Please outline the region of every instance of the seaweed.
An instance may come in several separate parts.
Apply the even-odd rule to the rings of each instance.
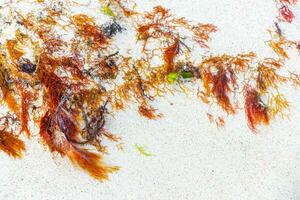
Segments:
[[[108,43],[109,42],[108,39],[103,33],[100,28],[95,23],[94,19],[86,15],[82,14],[78,14],[71,17],[71,19],[73,23],[79,34],[80,35],[88,42],[90,42],[93,47],[96,48],[105,47]]]
[[[279,14],[279,19],[286,22],[291,23],[295,17],[293,13],[288,7],[284,5],[285,6],[283,6],[279,9],[280,15]]]
[[[25,152],[25,146],[24,142],[17,138],[17,136],[16,136],[11,133],[4,130],[1,130],[0,133],[0,151],[2,151],[6,153],[10,156],[14,158],[21,158],[23,155],[24,150]]]
[[[24,13],[16,11],[10,12],[12,21],[16,26],[15,34],[5,39],[0,54],[0,86],[3,105],[8,111],[0,117],[0,150],[15,158],[20,158],[25,150],[25,145],[17,136],[24,132],[29,139],[36,135],[31,125],[39,127],[39,137],[49,151],[68,158],[73,164],[100,181],[108,179],[109,174],[119,170],[119,166],[107,165],[104,161],[104,155],[109,154],[109,148],[104,145],[104,140],[117,143],[122,139],[108,130],[114,123],[107,123],[109,116],[133,104],[137,105],[137,114],[150,120],[156,120],[164,116],[151,104],[167,94],[181,92],[187,95],[193,92],[208,106],[207,118],[220,129],[226,125],[225,115],[235,115],[239,110],[244,110],[250,131],[257,132],[258,126],[267,125],[277,116],[286,117],[291,103],[280,92],[280,86],[284,84],[293,84],[297,89],[300,85],[300,76],[295,72],[289,72],[284,62],[289,58],[289,49],[299,49],[299,43],[286,39],[279,23],[275,22],[275,30],[268,30],[272,38],[267,43],[276,54],[275,58],[261,58],[252,52],[233,55],[214,55],[210,53],[209,44],[212,34],[218,30],[215,25],[207,23],[194,23],[173,14],[166,8],[158,5],[148,12],[138,12],[135,8],[135,2],[130,0],[117,0],[113,1],[99,0],[99,12],[110,17],[109,21],[103,24],[98,20],[86,14],[71,12],[67,7],[77,3],[72,1],[50,4],[46,1],[39,1],[42,15],[35,12]],[[115,42],[119,34],[127,34],[125,30],[135,30],[134,42],[142,48],[129,47],[125,53]],[[295,4],[296,0],[279,0],[280,19],[292,23],[293,15],[288,7]],[[153,156],[142,147],[135,144],[136,149],[144,156]],[[192,53],[203,54],[201,59],[192,59]],[[217,109],[217,116],[210,109],[214,105]],[[133,56],[132,50],[139,52],[139,56]],[[155,62],[158,57],[160,64]],[[64,36],[71,35],[70,39]]]
[[[269,124],[269,121],[268,108],[261,99],[261,97],[259,93],[254,89],[247,85],[246,85],[244,89],[245,103],[245,111],[248,123],[249,126],[252,131],[256,132],[257,130],[257,125],[262,124]]]
[[[140,146],[136,144],[134,144],[134,146],[141,155],[148,157],[152,156],[154,155],[150,153],[145,150],[144,147]]]
[[[202,61],[200,68],[204,87],[205,91],[201,94],[203,94],[203,99],[206,99],[208,97],[214,97],[217,101],[221,108],[225,110],[229,114],[234,114],[236,109],[230,99],[229,95],[238,87],[237,78],[237,73],[244,70],[248,67],[254,55],[252,53],[248,54],[242,54],[235,57],[225,55],[221,56],[210,57]]]
[[[179,52],[179,40],[180,39],[176,38],[174,39],[174,43],[167,47],[164,51],[164,57],[166,72],[168,73],[174,71],[174,60],[177,55]]]

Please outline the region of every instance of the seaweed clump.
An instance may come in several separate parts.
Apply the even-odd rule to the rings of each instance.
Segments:
[[[55,6],[47,1],[37,1],[43,5],[38,16],[33,12],[24,13],[12,10],[7,18],[15,19],[14,35],[0,46],[0,83],[2,106],[8,110],[1,113],[0,150],[15,158],[21,158],[26,147],[19,137],[23,133],[29,138],[37,134],[32,134],[32,126],[39,127],[38,135],[43,143],[49,150],[69,159],[72,163],[100,181],[108,179],[109,174],[119,170],[118,166],[109,165],[104,162],[104,155],[108,154],[109,148],[102,144],[104,140],[118,143],[121,139],[109,131],[107,121],[110,114],[126,108],[130,104],[137,104],[137,113],[145,118],[155,120],[163,117],[151,103],[168,93],[174,93],[178,91],[185,93],[194,92],[210,108],[215,106],[227,115],[233,115],[244,109],[249,128],[256,133],[259,125],[268,125],[272,119],[278,116],[284,117],[290,104],[280,92],[280,85],[291,83],[296,86],[300,86],[300,76],[296,73],[282,73],[285,69],[285,60],[289,58],[286,48],[295,47],[296,43],[285,39],[277,23],[277,34],[268,43],[278,57],[260,59],[252,52],[233,55],[210,55],[209,44],[212,34],[218,30],[213,24],[202,23],[194,24],[186,19],[174,16],[168,9],[158,5],[148,12],[142,13],[135,10],[133,0],[100,1],[99,6],[103,14],[110,18],[107,23],[99,24],[99,20],[86,14],[69,12],[68,4],[72,5],[72,1],[66,1]],[[125,51],[115,44],[117,36],[131,28],[137,32],[132,40],[140,46],[132,47]],[[226,124],[223,116],[214,117],[209,111],[206,116],[220,128]],[[195,48],[205,54],[201,60],[190,59]],[[288,11],[283,11],[282,18],[289,22],[294,18]],[[293,4],[297,1],[281,0],[280,4]],[[152,155],[137,146],[141,153],[147,156]],[[140,53],[137,57],[130,56],[133,50]],[[153,61],[158,58],[158,64]]]

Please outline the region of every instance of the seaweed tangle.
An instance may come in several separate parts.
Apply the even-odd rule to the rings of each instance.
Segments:
[[[1,8],[11,21],[9,28],[14,32],[0,47],[0,82],[2,111],[0,118],[0,150],[14,158],[21,158],[25,150],[25,145],[21,139],[24,134],[29,140],[37,135],[48,150],[70,160],[72,164],[96,179],[102,181],[108,179],[110,173],[118,171],[120,167],[106,164],[105,157],[110,149],[102,143],[106,140],[117,144],[122,139],[109,131],[111,124],[106,123],[113,114],[132,105],[136,106],[136,113],[150,120],[157,120],[164,116],[152,104],[164,95],[179,92],[196,94],[209,109],[215,107],[220,111],[217,116],[207,111],[208,120],[220,127],[225,127],[225,115],[234,115],[243,110],[251,132],[258,133],[261,125],[268,125],[274,117],[287,117],[290,103],[280,91],[283,85],[290,84],[298,88],[300,84],[300,75],[287,69],[286,61],[289,57],[289,51],[299,48],[299,43],[286,39],[279,22],[292,22],[294,16],[289,7],[298,2],[287,0],[278,1],[280,14],[273,30],[269,30],[271,38],[267,43],[274,52],[274,57],[260,58],[254,52],[242,53],[235,55],[213,55],[210,51],[209,44],[213,34],[219,30],[215,25],[208,23],[194,23],[182,17],[175,16],[166,8],[158,5],[148,12],[140,12],[135,2],[130,0],[117,0],[113,1],[99,0],[98,7],[93,16],[81,13],[73,13],[69,8],[74,5],[83,6],[71,0],[55,3],[50,1],[38,0],[39,12],[16,10],[9,6]],[[130,46],[125,50],[119,47],[119,35],[123,42],[132,41],[138,46]],[[192,59],[192,53],[203,54],[201,59]],[[129,37],[128,30],[136,31],[133,37]],[[138,56],[133,56],[132,50],[137,52]],[[33,127],[39,128],[38,134]],[[147,156],[151,155],[140,151]]]

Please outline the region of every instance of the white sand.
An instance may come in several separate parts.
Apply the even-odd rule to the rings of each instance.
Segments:
[[[208,122],[206,115],[207,108],[197,99],[180,95],[171,96],[156,103],[156,107],[166,116],[162,119],[157,121],[150,121],[139,117],[134,108],[118,113],[115,117],[108,120],[108,129],[122,137],[125,144],[124,152],[117,151],[114,147],[110,151],[111,155],[105,157],[106,161],[123,167],[119,172],[110,176],[110,180],[104,183],[100,183],[92,179],[83,172],[74,168],[67,160],[51,155],[38,142],[37,136],[27,143],[27,148],[26,156],[21,160],[16,161],[1,153],[0,158],[0,200],[73,200],[77,199],[90,200],[201,200],[300,200],[300,93],[290,88],[283,89],[291,103],[290,120],[275,120],[270,127],[262,128],[259,134],[255,135],[250,132],[246,124],[245,117],[242,112],[236,116],[227,118],[226,128],[218,129]],[[272,52],[265,43],[269,38],[267,30],[274,22],[277,12],[273,0],[165,0],[157,1],[149,0],[139,0],[145,9],[149,9],[158,2],[163,5],[170,8],[179,16],[184,16],[194,21],[214,23],[221,30],[215,34],[210,45],[213,53],[234,53],[253,51],[262,56],[273,56]],[[147,146],[149,151],[156,155],[152,157],[142,157],[133,146],[134,143]],[[294,53],[296,57],[289,62],[290,67],[300,66],[298,55]],[[299,28],[292,27],[296,32]],[[174,103],[173,107],[170,102]]]

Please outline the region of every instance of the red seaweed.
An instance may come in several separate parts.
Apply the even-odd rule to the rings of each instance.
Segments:
[[[248,123],[249,126],[252,131],[255,132],[257,131],[257,125],[262,124],[268,125],[269,123],[268,109],[266,105],[263,103],[259,94],[257,91],[249,86],[245,86],[244,92],[245,104],[245,110],[246,116]]]
[[[287,6],[283,5],[279,10],[280,16],[279,14],[279,19],[286,22],[291,23],[295,17],[293,13]]]

